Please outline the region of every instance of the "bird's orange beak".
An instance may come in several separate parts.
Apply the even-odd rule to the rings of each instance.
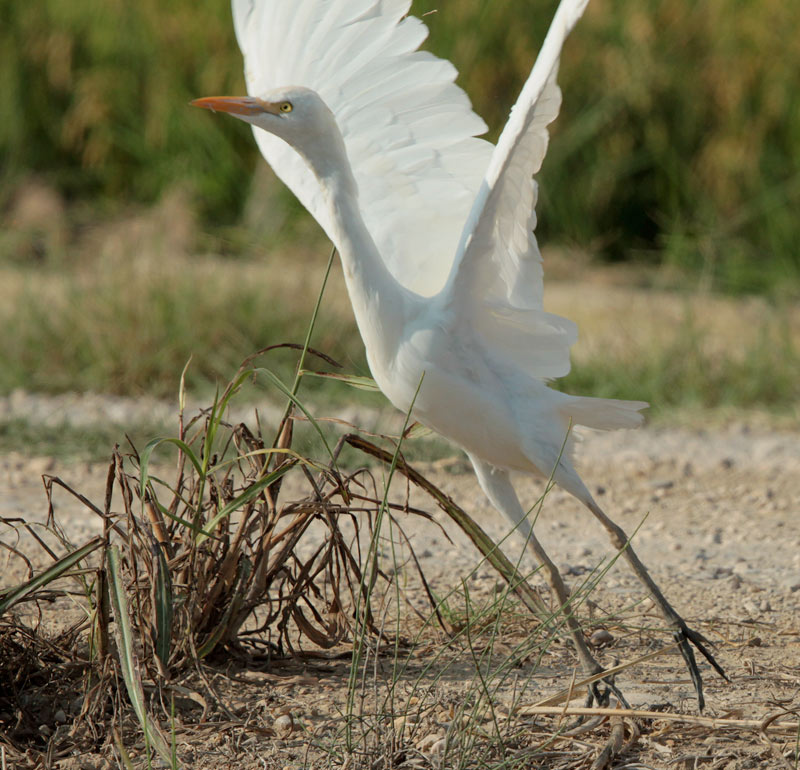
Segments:
[[[238,115],[254,115],[270,111],[267,103],[260,99],[253,97],[229,97],[207,97],[196,99],[190,102],[191,105],[217,112],[225,112]]]

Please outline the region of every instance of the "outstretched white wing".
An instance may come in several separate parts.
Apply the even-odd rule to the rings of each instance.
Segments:
[[[411,0],[233,0],[234,27],[245,59],[245,74],[249,94],[257,96],[277,87],[304,86],[317,91],[336,117],[359,190],[359,200],[363,218],[386,263],[400,284],[428,297],[440,291],[449,275],[462,230],[489,163],[493,145],[474,137],[487,129],[484,123],[471,109],[467,96],[454,82],[457,72],[451,63],[416,50],[428,34],[422,21],[407,16]],[[328,211],[320,198],[320,187],[294,150],[266,131],[253,131],[265,159],[329,234]]]
[[[570,371],[569,348],[577,338],[577,329],[571,321],[542,311],[542,260],[535,236],[537,187],[533,175],[539,171],[548,146],[547,126],[556,118],[561,104],[561,93],[556,81],[560,54],[565,39],[584,11],[589,0],[562,0],[535,64],[495,148],[484,180],[463,232],[452,274],[445,289],[445,297],[452,310],[453,322],[460,325],[468,324],[487,342],[487,348],[515,354],[515,363],[533,376],[541,378],[561,377]]]

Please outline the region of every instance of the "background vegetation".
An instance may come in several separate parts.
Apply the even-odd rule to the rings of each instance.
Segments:
[[[800,195],[800,51],[790,31],[800,28],[800,5],[772,0],[732,2],[727,0],[607,0],[593,3],[566,51],[561,80],[567,97],[543,176],[541,228],[546,237],[590,247],[605,258],[672,262],[711,272],[724,289],[762,289],[799,272],[796,214]],[[125,3],[120,0],[41,0],[36,3],[6,3],[0,11],[0,145],[5,185],[33,171],[43,175],[69,198],[151,202],[177,183],[187,186],[208,227],[239,221],[246,204],[256,151],[245,126],[188,110],[187,100],[202,94],[242,92],[241,63],[226,2],[219,0]],[[507,0],[416,0],[413,11],[428,14],[432,50],[455,61],[474,104],[496,132],[529,69],[556,2]]]
[[[187,101],[199,95],[243,92],[241,65],[226,0],[143,0],[133,4],[115,0],[42,0],[0,4],[0,213],[6,226],[0,238],[2,324],[0,390],[92,388],[128,392],[173,392],[177,374],[190,354],[200,378],[227,377],[241,358],[264,344],[300,336],[316,288],[308,280],[310,266],[321,267],[327,247],[319,232],[260,162],[246,125],[187,108]],[[579,374],[579,387],[680,402],[690,390],[692,402],[790,403],[797,395],[796,299],[800,293],[798,202],[800,198],[800,51],[792,31],[800,28],[800,4],[775,1],[594,0],[566,49],[561,77],[565,103],[541,178],[539,231],[544,244],[558,244],[602,262],[658,268],[644,282],[763,297],[764,312],[753,317],[751,346],[707,359],[695,316],[681,318],[675,329],[692,329],[658,347],[668,359],[648,358],[648,347],[630,348],[626,383],[608,382],[616,363],[601,356]],[[555,7],[555,0],[414,0],[412,12],[426,14],[432,51],[454,60],[477,111],[487,119],[494,139],[534,58]],[[338,304],[324,320],[318,344],[363,370],[363,359],[346,306]],[[751,374],[747,361],[756,361],[762,387],[727,387],[730,377],[743,383]],[[674,376],[654,379],[669,364]],[[708,383],[696,371],[716,377]]]

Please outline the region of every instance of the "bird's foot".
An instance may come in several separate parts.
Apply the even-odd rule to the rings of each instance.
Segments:
[[[604,708],[608,706],[610,701],[610,690],[607,686],[603,688],[600,687],[601,682],[594,682],[589,686],[584,705],[585,708],[594,708],[592,707]]]
[[[601,709],[608,708],[610,704],[610,697],[612,693],[617,699],[620,706],[627,709],[631,708],[624,696],[614,682],[614,674],[593,683],[589,685],[587,696],[584,704],[585,708],[590,709],[594,707]],[[607,717],[600,715],[593,717],[589,715],[580,715],[574,721],[566,726],[564,735],[576,735],[599,723]]]
[[[586,702],[586,707],[589,708],[596,706],[599,708],[605,708],[609,706],[611,694],[615,696],[620,706],[626,709],[631,709],[630,705],[621,691],[616,685],[614,675],[612,675],[592,683],[589,687]],[[601,684],[606,686],[601,688]]]
[[[689,628],[679,616],[675,621],[673,635],[690,673],[697,697],[699,712],[704,709],[703,683],[692,646],[693,644],[723,679],[731,681],[708,648],[713,644],[701,634]]]

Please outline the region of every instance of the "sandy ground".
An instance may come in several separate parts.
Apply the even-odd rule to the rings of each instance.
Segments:
[[[800,698],[800,433],[736,423],[713,428],[662,427],[587,436],[578,449],[579,467],[601,505],[629,534],[638,528],[633,544],[669,599],[691,624],[717,645],[717,656],[732,680],[728,684],[703,665],[708,715],[756,721],[785,709],[796,724]],[[243,671],[236,684],[219,685],[248,724],[263,725],[243,743],[235,725],[203,735],[195,730],[181,749],[187,767],[341,767],[331,754],[308,747],[334,723],[346,699],[348,657],[320,664],[287,664],[277,672]],[[755,729],[710,731],[696,726],[670,732],[650,722],[643,735],[614,767],[797,767],[796,737],[778,735],[771,744]],[[603,666],[634,659],[669,642],[657,614],[621,558],[602,580],[581,612],[590,633],[607,630],[606,644],[595,651]],[[429,509],[444,531],[413,517],[404,522],[427,579],[439,593],[464,583],[477,603],[498,589],[498,575],[480,561],[472,543],[437,509],[415,492],[411,503]],[[541,540],[572,586],[579,586],[592,571],[613,556],[604,532],[568,495],[555,488],[547,498],[536,525]],[[92,500],[101,501],[107,466],[9,455],[0,458],[0,516],[43,521],[47,510],[40,475],[57,474]],[[635,708],[661,707],[697,714],[693,691],[679,656],[672,651],[620,674],[617,683]],[[433,681],[438,717],[420,721],[412,742],[419,763],[406,758],[397,767],[451,766],[441,755],[447,712],[475,678],[475,669],[454,656],[447,665],[447,675]],[[510,527],[486,502],[466,464],[458,457],[423,468],[427,476],[469,511],[495,540],[506,536]],[[526,696],[511,704],[510,678],[492,696],[501,710],[532,704],[568,685],[576,659],[567,645],[557,644],[540,661],[523,663],[519,675],[528,675]],[[100,525],[79,502],[59,493],[56,508],[61,523],[77,543],[97,531]],[[516,607],[507,645],[526,635],[536,622]],[[107,759],[92,753],[58,763],[57,767],[104,767]],[[520,496],[532,503],[543,490],[540,481],[519,479]],[[18,560],[0,564],[3,585],[22,575]],[[514,533],[504,544],[512,558],[524,551],[522,540]],[[541,759],[543,767],[579,767],[563,759]],[[533,570],[533,562],[525,554],[522,569]],[[295,731],[278,720],[289,714]],[[543,581],[536,575],[533,580],[546,597]],[[414,664],[420,666],[425,654],[416,651]],[[26,538],[17,544],[30,553]]]

